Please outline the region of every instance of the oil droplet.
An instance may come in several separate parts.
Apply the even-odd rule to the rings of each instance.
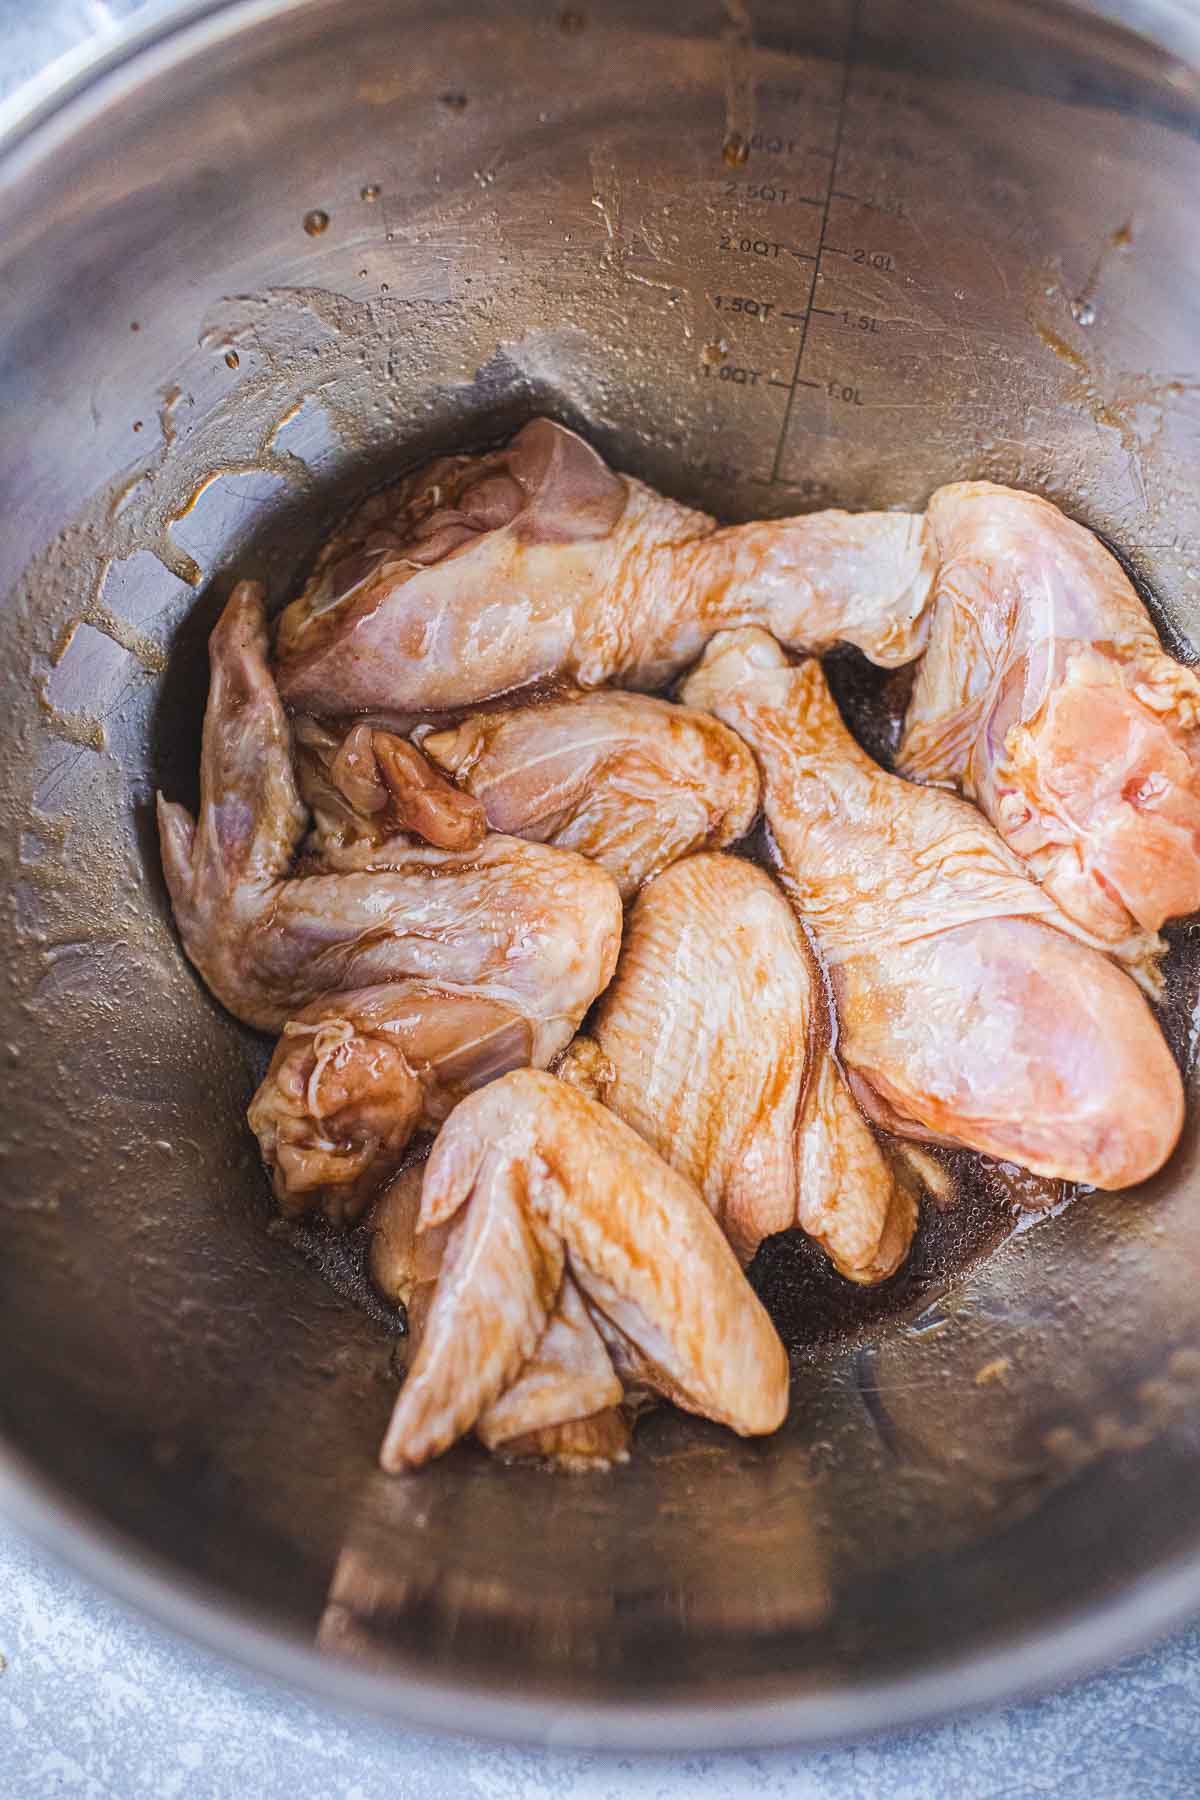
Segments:
[[[380,285],[380,291],[386,294],[389,290],[389,284],[383,281]]]
[[[368,277],[368,270],[364,268],[359,270],[359,279],[365,279]]]
[[[710,367],[718,366],[725,362],[729,354],[729,345],[726,340],[721,339],[712,342],[706,343],[701,350],[701,360],[704,365]]]
[[[375,183],[364,184],[360,191],[360,199],[368,204],[378,201],[382,191],[380,185]]]
[[[577,35],[585,29],[586,23],[586,17],[581,11],[571,7],[563,10],[559,16],[559,28],[565,35]]]
[[[1133,244],[1133,227],[1132,220],[1128,220],[1111,233],[1110,241],[1113,247],[1120,250],[1128,250]]]
[[[750,149],[749,140],[741,132],[733,131],[727,135],[722,147],[722,155],[727,165],[734,168],[744,166],[748,160]]]
[[[235,349],[230,348],[226,351],[224,359],[226,364],[230,369],[235,370],[240,366],[240,357]]]
[[[1090,327],[1096,320],[1096,310],[1094,305],[1089,299],[1079,298],[1071,301],[1070,306],[1070,312],[1075,323],[1082,327]]]
[[[132,422],[132,430],[135,432],[140,432],[143,428],[143,421],[139,419]]]
[[[130,330],[135,333],[140,331],[141,327],[139,322],[135,320],[130,322]]]
[[[321,209],[313,209],[306,214],[303,221],[304,230],[309,235],[315,237],[321,235],[327,228],[330,222],[328,213]]]
[[[442,106],[453,112],[461,112],[465,110],[468,104],[468,97],[463,92],[451,91],[439,95],[439,101]]]

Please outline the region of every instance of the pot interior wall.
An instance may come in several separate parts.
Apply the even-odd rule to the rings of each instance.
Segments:
[[[1017,5],[866,0],[741,4],[318,3],[235,9],[115,70],[12,150],[0,196],[0,401],[3,952],[0,1424],[8,1443],[95,1516],[276,1629],[387,1666],[579,1700],[801,1698],[901,1678],[1047,1627],[1200,1547],[1192,1499],[1200,1471],[1200,1234],[1194,1130],[1159,1180],[1134,1195],[1089,1197],[1013,1239],[944,1296],[933,1283],[898,1322],[799,1360],[792,1420],[778,1440],[750,1445],[666,1414],[645,1424],[633,1466],[603,1479],[552,1480],[460,1450],[418,1478],[384,1481],[372,1464],[395,1384],[393,1340],[269,1232],[266,1190],[242,1116],[265,1046],[226,1018],[188,972],[171,931],[150,813],[153,789],[193,796],[208,631],[234,574],[263,575],[279,600],[347,496],[433,451],[489,441],[540,409],[581,427],[617,465],[733,519],[833,504],[920,507],[938,482],[973,475],[1040,489],[1106,535],[1155,597],[1169,641],[1186,645],[1200,626],[1200,88],[1164,53],[1073,15]],[[1187,926],[1176,932],[1175,1039],[1191,1053]]]

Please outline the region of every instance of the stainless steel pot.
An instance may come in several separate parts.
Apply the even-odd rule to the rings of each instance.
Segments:
[[[954,1287],[929,1259],[900,1313],[798,1362],[792,1422],[777,1441],[747,1445],[667,1414],[647,1422],[634,1466],[603,1479],[553,1480],[460,1451],[418,1477],[386,1481],[372,1465],[394,1386],[393,1340],[267,1230],[266,1192],[241,1117],[263,1053],[193,982],[171,934],[148,807],[154,785],[185,796],[194,780],[206,634],[232,573],[264,574],[280,597],[349,493],[432,451],[493,438],[536,409],[581,425],[617,465],[731,517],[843,503],[920,506],[935,483],[970,473],[1045,490],[1121,547],[1181,642],[1200,636],[1200,26],[1184,6],[1049,7],[1004,0],[582,0],[247,0],[142,33],[9,125],[0,163],[1,518],[4,1179],[0,1202],[0,1489],[18,1516],[101,1581],[254,1666],[410,1721],[504,1735],[637,1746],[753,1743],[854,1733],[1043,1685],[1116,1654],[1200,1607],[1200,1224],[1195,1123],[1164,1175],[1136,1195],[1090,1197],[1009,1241]],[[1190,1058],[1194,1010],[1185,925],[1179,931],[1171,1028]],[[353,1246],[338,1278],[361,1280]]]

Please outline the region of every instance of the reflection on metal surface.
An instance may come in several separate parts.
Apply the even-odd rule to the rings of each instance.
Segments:
[[[1190,1347],[1200,1343],[1195,1127],[1165,1173],[1133,1196],[1090,1195],[1007,1243],[955,1289],[935,1258],[906,1325],[871,1318],[815,1344],[826,1295],[807,1266],[784,1271],[798,1327],[792,1422],[776,1443],[750,1447],[664,1413],[641,1424],[635,1463],[608,1476],[555,1483],[466,1451],[396,1486],[372,1470],[395,1387],[391,1340],[265,1233],[266,1192],[241,1120],[266,1047],[231,1024],[191,979],[168,923],[147,803],[156,784],[185,797],[194,776],[208,630],[235,569],[282,596],[346,500],[423,456],[504,436],[536,410],[585,428],[612,463],[729,518],[826,504],[920,506],[937,483],[970,474],[1043,490],[1126,553],[1179,643],[1200,621],[1199,91],[1170,56],[1054,9],[1008,4],[761,0],[729,160],[729,49],[720,8],[605,0],[572,23],[534,0],[452,9],[309,0],[228,14],[92,95],[20,149],[0,199],[3,442],[1,876],[4,892],[0,1431],[99,1517],[282,1633],[362,1644],[395,1675],[376,1700],[402,1713],[426,1676],[523,1693],[523,1729],[575,1707],[576,1736],[635,1703],[705,1707],[709,1741],[756,1699],[787,1703],[760,1735],[810,1734],[912,1708],[912,1680],[953,1663],[934,1704],[969,1691],[972,1659],[994,1651],[990,1691],[1024,1677],[1029,1640],[1113,1588],[1195,1555],[1200,1439]],[[1177,926],[1169,1029],[1181,1048],[1196,1041],[1194,927]],[[1012,1208],[996,1194],[966,1261],[1004,1233]],[[318,203],[332,223],[314,238],[301,225]]]
[[[370,1478],[358,1495],[317,1632],[322,1647],[381,1668],[398,1655],[419,1653],[434,1664],[502,1667],[512,1662],[550,1681],[570,1667],[592,1679],[637,1685],[641,1678],[676,1683],[657,1660],[677,1630],[720,1637],[725,1665],[763,1655],[769,1640],[808,1635],[827,1620],[831,1597],[814,1518],[815,1489],[800,1457],[784,1459],[728,1443],[718,1431],[691,1436],[664,1418],[642,1432],[643,1476],[632,1466],[601,1475],[565,1477],[518,1465],[501,1472],[507,1500],[497,1507],[494,1469],[477,1449],[463,1450],[418,1475]],[[698,1518],[691,1498],[701,1482],[725,1498],[718,1517]]]

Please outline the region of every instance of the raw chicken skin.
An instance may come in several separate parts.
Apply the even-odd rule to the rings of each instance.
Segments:
[[[387,863],[358,873],[315,875],[278,883],[245,947],[232,1000],[210,979],[218,996],[247,1022],[275,1030],[314,997],[405,978],[489,998],[520,1011],[534,1028],[533,1059],[544,1063],[568,1040],[590,1002],[609,980],[621,936],[620,900],[615,885],[602,870],[571,853],[492,835],[477,852],[453,853],[389,842]]]
[[[250,1105],[247,1119],[257,1138],[282,1212],[296,1214],[319,1206],[336,1223],[353,1219],[400,1164],[414,1130],[434,1130],[466,1092],[532,1060],[535,1033],[521,1011],[482,995],[458,993],[404,981],[321,999],[287,1022],[267,1072]]]
[[[483,1412],[474,1430],[488,1450],[509,1448],[531,1438],[538,1454],[547,1455],[548,1434],[556,1428],[595,1420],[597,1415],[619,1407],[624,1393],[606,1348],[575,1282],[569,1273],[565,1275],[555,1309],[533,1353],[510,1386]],[[581,1461],[579,1445],[572,1433],[563,1450],[570,1460]],[[619,1453],[606,1460],[624,1460],[627,1456],[627,1426],[619,1421],[626,1438]]]
[[[399,828],[393,810],[379,794],[372,769],[363,783],[347,779],[344,760],[336,783],[333,774],[343,748],[361,727],[337,729],[302,714],[292,720],[295,776],[299,795],[312,816],[310,831],[302,846],[298,873],[325,873],[338,868],[345,852],[357,852],[383,844],[399,835],[408,848],[413,840]],[[351,866],[357,866],[358,856],[350,857]]]
[[[615,979],[602,1000],[589,1032],[606,1067],[597,1076],[598,1096],[701,1192],[742,1261],[750,1261],[764,1237],[799,1224],[818,1240],[844,1276],[869,1283],[889,1276],[906,1255],[916,1221],[914,1206],[845,1087],[832,1052],[827,996],[791,907],[767,874],[744,861],[710,853],[679,862],[645,887],[630,914]],[[576,1060],[586,1040],[576,1039],[564,1057]]]
[[[523,1069],[462,1101],[443,1128],[429,1157],[422,1193],[420,1230],[453,1222],[417,1355],[398,1398],[380,1456],[385,1470],[421,1465],[471,1428],[512,1384],[541,1342],[569,1271],[621,1377],[633,1376],[681,1405],[750,1435],[773,1432],[785,1416],[789,1372],[781,1343],[698,1192],[612,1114],[548,1074]]]
[[[375,1197],[369,1220],[371,1234],[369,1269],[372,1282],[386,1300],[407,1310],[410,1341],[420,1335],[432,1290],[438,1276],[448,1228],[440,1226],[418,1233],[422,1188],[427,1157],[409,1162]]]
[[[483,1444],[506,1457],[531,1457],[570,1470],[605,1468],[628,1459],[630,1426],[618,1408],[624,1391],[576,1286],[568,1273],[544,1333],[514,1380],[482,1414],[474,1429]],[[423,1335],[451,1225],[443,1224],[418,1233],[424,1163],[407,1166],[377,1198],[372,1213],[371,1276],[385,1298],[405,1306],[408,1317],[409,1362]]]
[[[379,840],[407,831],[436,847],[451,850],[475,850],[486,836],[487,825],[482,804],[450,783],[415,746],[392,732],[361,723],[338,740],[307,719],[296,731],[299,786],[305,798],[306,773],[318,804],[329,805],[334,795],[359,823],[359,835]]]
[[[717,638],[682,690],[689,704],[709,706],[744,736],[760,760],[766,813],[788,891],[817,939],[832,980],[840,1023],[839,1052],[860,1099],[891,1131],[961,1144],[1049,1176],[1115,1189],[1143,1180],[1160,1167],[1177,1141],[1184,1111],[1181,1078],[1147,1004],[1129,977],[1099,952],[1067,935],[1068,923],[973,807],[948,793],[909,784],[874,765],[845,728],[817,661],[794,666],[766,633],[747,629]]]
[[[694,659],[717,628],[761,623],[796,648],[819,650],[845,639],[886,666],[911,661],[922,650],[933,565],[922,519],[913,515],[826,513],[717,530],[713,520],[614,472],[576,435],[544,418],[531,421],[505,448],[486,456],[443,458],[372,499],[327,547],[305,592],[282,613],[276,643],[277,679],[288,708],[327,716],[379,711],[395,716],[452,711],[555,677],[588,689],[614,681],[625,687],[654,690]]]
[[[507,1462],[534,1459],[554,1469],[577,1473],[607,1470],[614,1465],[628,1462],[630,1457],[631,1425],[624,1411],[617,1406],[609,1406],[591,1415],[537,1428],[500,1441],[493,1449]],[[483,1439],[483,1426],[476,1433]]]
[[[267,636],[263,587],[244,581],[236,586],[209,640],[210,682],[201,750],[201,801],[198,819],[159,793],[157,807],[163,869],[185,950],[217,997],[245,1022],[279,1030],[288,1010],[272,1009],[264,1022],[252,952],[247,947],[260,932],[281,879],[290,866],[308,820],[293,778],[290,730],[266,665]]]
[[[1142,962],[1160,946],[1152,937],[1165,920],[1200,908],[1200,676],[1167,655],[1138,596],[1118,563],[1095,537],[1042,498],[986,483],[959,483],[936,491],[926,515],[940,555],[929,646],[917,676],[899,757],[901,771],[920,780],[956,783],[983,811],[1063,910],[1125,959]]]
[[[390,839],[386,858],[360,857],[361,871],[286,878],[307,819],[292,773],[290,732],[266,664],[266,631],[261,588],[242,582],[236,589],[211,638],[212,682],[204,729],[199,820],[159,797],[160,834],[164,869],[185,950],[219,1000],[247,1024],[275,1032],[317,998],[404,979],[491,1001],[529,1021],[532,1061],[545,1064],[568,1042],[585,1010],[611,977],[620,938],[621,904],[614,882],[603,870],[568,851],[491,834],[477,850],[457,853]]]
[[[601,864],[616,880],[624,900],[630,899],[650,876],[692,851],[731,843],[748,832],[759,810],[759,781],[753,757],[736,735],[711,717],[646,696],[609,691],[562,701],[478,714],[452,730],[430,733],[420,743],[428,759],[451,775],[482,805],[492,830],[572,849]]]

